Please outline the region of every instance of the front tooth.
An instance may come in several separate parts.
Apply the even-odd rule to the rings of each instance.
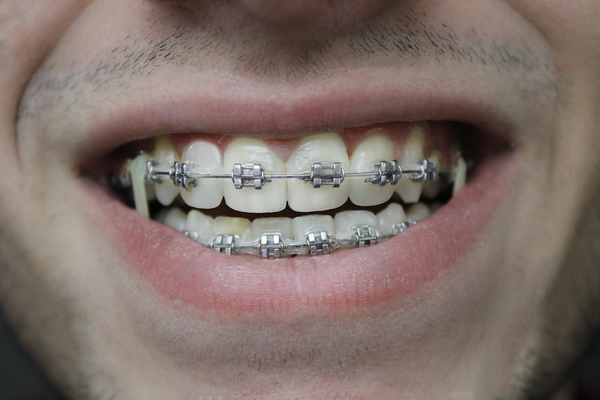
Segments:
[[[280,232],[284,238],[293,239],[293,222],[291,218],[257,218],[252,222],[251,229],[252,237],[256,238],[260,237],[263,233],[268,232]]]
[[[193,210],[188,213],[185,224],[184,230],[190,232],[195,232],[198,236],[198,242],[202,243],[206,242],[210,240],[215,236],[214,225],[214,221],[212,217],[208,216],[197,210]]]
[[[266,184],[259,190],[250,187],[238,189],[230,182],[226,182],[224,188],[225,201],[230,208],[238,211],[256,213],[277,212],[285,209],[287,197],[285,179],[276,179]],[[285,163],[269,148],[260,140],[248,138],[240,138],[232,141],[225,152],[224,157],[224,168],[233,168],[234,163],[257,163],[261,164],[266,174],[273,173],[285,173]]]
[[[401,160],[401,165],[406,165],[411,164],[423,159],[424,138],[425,134],[423,127],[416,126],[413,130],[404,145]],[[396,191],[406,203],[413,203],[418,201],[421,194],[422,186],[422,182],[414,182],[404,177],[397,183]]]
[[[182,154],[182,162],[194,164],[194,173],[205,174],[220,174],[223,172],[221,155],[218,147],[212,143],[206,142],[195,142],[186,147]],[[189,191],[184,188],[180,188],[181,195],[186,204],[190,205],[191,207],[208,209],[217,207],[221,203],[223,196],[223,183],[221,179],[198,179],[198,185]]]
[[[180,158],[176,151],[165,136],[156,138],[156,146],[153,155],[153,159],[159,163],[163,167],[168,168],[172,166],[175,161],[179,162]],[[166,178],[161,182],[156,184],[156,197],[161,204],[166,206],[171,204],[180,192],[179,186],[177,188],[170,179]]]
[[[308,216],[297,217],[293,219],[293,223],[294,239],[297,241],[301,241],[306,240],[306,236],[308,232],[319,231],[325,231],[330,234],[336,233],[334,220],[331,216],[325,215],[306,215]]]
[[[356,148],[350,160],[350,171],[355,172],[367,172],[372,170],[374,164],[380,161],[389,161],[393,160],[393,147],[391,141],[386,136],[380,134],[369,137]],[[349,198],[355,204],[361,206],[370,206],[384,203],[390,199],[394,193],[395,187],[390,185],[380,186],[364,182],[358,178],[351,178],[348,184],[350,188]]]
[[[348,172],[349,160],[344,142],[338,134],[327,133],[305,137],[288,159],[286,164],[288,173],[303,173],[309,171],[314,163],[325,161],[334,162],[341,162],[343,169]],[[348,200],[349,188],[347,182],[343,182],[340,187],[324,186],[316,189],[309,183],[294,179],[290,179],[288,183],[288,203],[291,209],[300,212],[307,212],[324,210],[336,208],[344,204]]]
[[[411,221],[418,222],[424,219],[429,216],[431,212],[429,208],[426,204],[420,202],[411,206],[406,212],[407,219]]]
[[[157,221],[174,228],[181,232],[185,229],[186,215],[183,211],[176,207],[172,207],[174,208],[164,209],[157,215],[156,220]]]
[[[221,216],[214,219],[214,229],[215,235],[235,235],[242,239],[246,240],[252,238],[251,233],[251,224],[250,220],[244,218],[232,217],[227,217]]]
[[[395,233],[393,227],[395,224],[399,224],[407,221],[407,217],[402,206],[396,203],[390,203],[384,210],[380,212],[376,215],[378,224],[377,226],[379,230],[382,235],[391,235]]]
[[[349,231],[354,227],[366,225],[374,227],[377,227],[377,219],[373,213],[368,211],[358,210],[356,211],[349,211],[339,212],[334,216],[335,228],[337,233],[341,233]]]

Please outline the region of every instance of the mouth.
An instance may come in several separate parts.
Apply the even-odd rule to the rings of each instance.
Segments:
[[[504,196],[511,175],[510,146],[493,135],[486,135],[464,123],[432,121],[385,123],[281,139],[194,133],[161,135],[124,144],[104,157],[109,169],[87,171],[90,200],[99,206],[89,210],[123,257],[150,286],[173,304],[183,304],[203,313],[211,311],[241,317],[321,310],[343,312],[367,308],[410,295],[457,265],[458,260],[469,252]],[[342,176],[334,174],[333,163],[341,164]],[[314,169],[318,162],[323,167],[319,176]],[[235,165],[243,167],[241,176],[236,175]]]
[[[112,187],[123,192],[124,201],[146,217],[175,229],[201,245],[227,255],[255,255],[264,258],[327,255],[335,251],[375,245],[407,230],[447,203],[464,186],[467,175],[466,156],[472,166],[474,159],[467,148],[465,129],[458,124],[445,122],[380,124],[283,140],[226,137],[221,135],[169,135],[131,144],[117,151],[119,156],[111,157],[118,163],[124,154],[140,154],[126,159],[111,177]]]
[[[200,98],[194,93],[161,99],[157,105],[137,104],[103,110],[96,120],[105,122],[89,128],[89,140],[79,150],[85,208],[104,240],[117,252],[132,286],[145,288],[173,307],[184,307],[194,314],[214,313],[236,317],[354,312],[413,297],[432,284],[443,285],[443,277],[461,270],[461,260],[476,250],[484,231],[510,191],[517,166],[512,136],[516,117],[490,105],[490,98],[474,89],[468,95],[437,91],[435,102],[430,95],[365,88],[363,98],[381,98],[376,108],[336,91],[297,97],[290,95],[277,102],[240,96]],[[322,182],[318,189],[309,176],[315,164],[340,163],[345,175],[337,188],[333,184],[334,173],[321,172]],[[424,179],[413,168],[424,159],[439,167],[436,179]],[[395,159],[403,174],[393,186],[394,168],[377,176],[375,165],[384,161],[390,166]],[[235,164],[243,166],[241,184],[236,187],[233,171]],[[143,195],[136,204],[133,187],[135,182]],[[183,163],[189,167],[187,191]],[[469,167],[459,172],[460,159]],[[253,168],[260,164],[257,180]],[[131,181],[120,179],[130,174]]]

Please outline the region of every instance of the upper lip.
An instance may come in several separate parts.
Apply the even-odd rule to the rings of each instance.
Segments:
[[[388,71],[374,83],[368,79],[356,79],[355,74],[369,74],[368,70],[343,73],[334,78],[319,78],[302,83],[260,84],[249,78],[239,78],[234,82],[214,75],[212,80],[203,75],[197,79],[186,78],[186,85],[178,80],[147,85],[144,89],[132,90],[133,95],[117,97],[99,107],[92,121],[83,121],[82,129],[88,133],[78,154],[79,160],[84,163],[129,142],[156,136],[175,133],[209,133],[283,139],[305,134],[383,122],[430,120],[458,121],[475,127],[478,132],[490,133],[494,136],[506,138],[511,135],[517,118],[498,104],[491,104],[491,98],[498,98],[475,85],[464,84],[459,90],[455,84],[439,86],[435,80],[421,81],[413,75],[409,78],[397,71]]]

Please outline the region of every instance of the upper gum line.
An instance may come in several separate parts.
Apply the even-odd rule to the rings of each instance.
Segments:
[[[387,137],[393,145],[394,158],[400,160],[404,144],[409,137],[417,130],[423,131],[423,151],[426,158],[435,153],[441,163],[456,164],[458,160],[458,136],[459,130],[449,122],[429,122],[402,122],[378,124],[363,127],[349,128],[333,131],[317,132],[291,138],[265,138],[250,136],[197,133],[171,134],[163,136],[174,148],[179,156],[183,155],[184,150],[192,144],[199,142],[213,143],[223,155],[231,143],[243,139],[254,139],[262,143],[285,162],[304,139],[328,133],[338,135],[344,143],[349,157],[353,155],[355,149],[365,142],[369,137],[377,135]]]

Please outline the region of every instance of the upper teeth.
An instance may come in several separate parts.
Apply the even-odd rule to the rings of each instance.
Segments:
[[[158,200],[164,205],[169,205],[175,198],[174,190],[180,190],[183,200],[189,205],[196,208],[214,208],[220,204],[223,197],[230,208],[241,212],[258,213],[276,212],[284,209],[287,203],[293,211],[306,212],[338,208],[349,199],[355,204],[365,206],[381,204],[389,200],[394,192],[395,187],[385,184],[386,179],[394,185],[402,171],[396,164],[378,162],[393,159],[393,145],[386,136],[374,135],[360,143],[349,160],[344,142],[338,134],[328,133],[307,137],[303,139],[285,162],[263,142],[256,139],[242,138],[233,140],[225,151],[222,159],[218,149],[214,144],[203,141],[194,142],[184,149],[181,164],[175,161],[170,173],[175,183],[184,187],[179,189],[168,180],[160,179],[161,174],[166,176],[168,169],[162,160],[175,160],[179,158],[172,149],[170,154],[164,141],[159,142],[154,156],[152,177],[157,184],[156,193]],[[424,134],[416,130],[410,137],[404,149],[402,163],[409,161],[414,169],[410,178],[399,181],[396,190],[405,201],[410,203],[419,201],[422,183],[413,181],[417,178],[430,179],[437,173],[437,169],[423,170],[427,164],[422,165]],[[372,176],[374,166],[386,170],[381,173],[383,185],[366,189],[363,181],[378,180]],[[223,165],[234,165],[233,178],[240,177],[235,186],[220,179],[195,179],[200,178],[230,177]],[[243,196],[235,189],[247,185],[254,186],[263,190],[246,192]],[[339,185],[346,177],[360,177],[361,179],[348,179],[344,185]],[[395,180],[388,179],[386,173],[395,176]],[[312,188],[329,184],[317,191]],[[334,161],[333,163],[323,163],[324,159]],[[312,182],[313,186],[305,184],[303,180]],[[259,159],[261,164],[251,164]],[[275,179],[295,177],[300,179]],[[190,186],[198,186],[190,191]]]

